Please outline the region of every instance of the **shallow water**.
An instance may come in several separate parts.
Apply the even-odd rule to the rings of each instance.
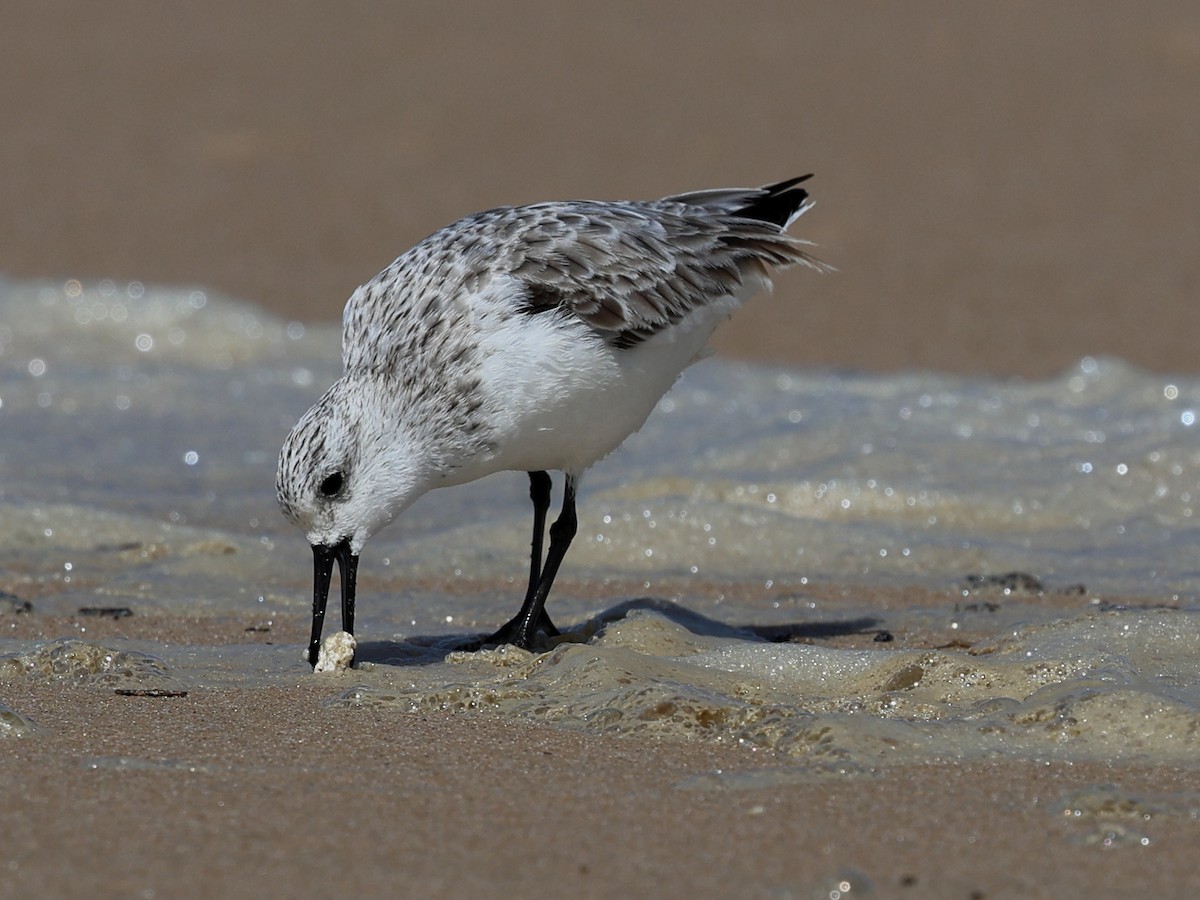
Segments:
[[[516,610],[529,539],[526,478],[516,473],[429,495],[367,547],[361,566],[358,669],[338,675],[307,676],[297,645],[210,647],[123,640],[45,644],[0,640],[0,704],[4,679],[46,678],[169,689],[204,683],[268,684],[298,675],[328,679],[331,703],[354,709],[470,708],[615,734],[745,743],[779,753],[778,779],[868,775],[887,764],[943,758],[1091,759],[1193,765],[1200,736],[1200,605],[1194,509],[1200,500],[1199,379],[1149,375],[1114,360],[1085,360],[1056,380],[1036,382],[977,380],[920,374],[881,376],[781,371],[709,360],[689,371],[640,433],[588,475],[581,492],[580,529],[550,607],[558,623],[577,627],[573,639],[537,656],[517,651],[446,655],[457,637],[492,629]],[[196,290],[72,282],[0,282],[0,579],[9,615],[73,615],[82,607],[128,608],[134,616],[243,613],[307,624],[310,557],[305,541],[278,515],[273,494],[274,457],[287,430],[340,369],[337,330],[280,321],[261,310]],[[0,735],[37,733],[18,710],[0,706]],[[734,772],[687,787],[743,787]]]

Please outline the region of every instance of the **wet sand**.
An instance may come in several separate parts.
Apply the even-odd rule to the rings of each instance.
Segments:
[[[1200,800],[1200,772],[1159,766],[955,761],[885,767],[869,777],[822,777],[755,788],[703,788],[711,772],[769,770],[781,762],[770,753],[739,746],[584,734],[472,712],[410,713],[329,706],[354,675],[315,677],[298,671],[294,682],[249,690],[217,686],[189,690],[185,696],[128,696],[98,685],[6,677],[4,700],[36,721],[38,734],[5,741],[4,890],[11,895],[172,897],[349,894],[357,896],[514,896],[546,892],[576,896],[663,896],[824,897],[848,881],[851,896],[908,897],[1186,896],[1200,887],[1191,859]],[[302,622],[254,632],[251,619],[58,619],[23,613],[2,621],[13,637],[150,637],[172,647],[189,640],[212,644],[302,642]],[[878,596],[880,606],[930,603],[930,596],[911,591]]]
[[[127,698],[88,690],[31,692],[13,699],[39,710],[41,723],[58,736],[15,744],[4,767],[12,785],[5,808],[5,891],[13,896],[477,896],[481,895],[662,896],[816,897],[848,879],[855,888],[848,896],[916,897],[1188,896],[1200,885],[1192,863],[1196,823],[1182,818],[1154,821],[1149,848],[1120,840],[1123,828],[1144,826],[1133,813],[1066,815],[1065,797],[1113,779],[1104,765],[944,764],[891,770],[879,778],[720,794],[680,789],[682,779],[723,767],[770,765],[750,752],[702,745],[651,744],[516,725],[482,715],[446,714],[378,720],[321,707],[329,688],[301,684],[273,692],[204,691],[182,699]],[[1123,772],[1119,789],[1128,796],[1198,791],[1196,774],[1152,768]],[[152,762],[122,767],[123,757]]]
[[[1193,164],[1200,139],[1200,21],[1190,4],[1045,6],[881,8],[857,17],[832,7],[758,6],[750,13],[656,7],[461,8],[288,5],[286,12],[222,2],[189,11],[138,3],[5,5],[0,43],[0,271],[15,276],[85,276],[205,285],[301,319],[334,319],[351,289],[431,229],[484,206],[568,196],[638,196],[815,171],[817,206],[800,228],[842,272],[819,280],[799,272],[736,318],[717,343],[724,353],[797,365],[902,370],[920,368],[1033,376],[1059,372],[1085,354],[1114,354],[1151,369],[1193,371],[1200,195]],[[7,681],[3,701],[36,721],[40,733],[1,744],[0,883],[4,894],[168,897],[341,893],[367,896],[568,893],[579,896],[824,896],[845,877],[858,894],[892,897],[1184,896],[1197,892],[1195,820],[1170,816],[1133,824],[1122,805],[1066,817],[1064,797],[1109,782],[1131,797],[1200,791],[1198,774],[1155,767],[1010,763],[895,767],[873,777],[716,794],[678,788],[683,779],[722,768],[771,767],[771,755],[742,748],[595,736],[475,714],[382,714],[324,707],[344,686],[298,676],[294,685],[248,691],[213,686],[181,697],[131,697],[65,683]],[[12,636],[59,637],[117,627],[175,645],[303,640],[303,621],[265,635],[245,632],[254,622],[174,618],[100,625],[34,617],[0,619]],[[1153,835],[1148,847],[1119,836],[1139,827]]]

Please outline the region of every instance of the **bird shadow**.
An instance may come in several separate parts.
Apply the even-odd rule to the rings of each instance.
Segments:
[[[881,620],[868,615],[832,621],[790,623],[769,625],[732,624],[716,619],[674,602],[655,597],[639,597],[620,602],[551,639],[539,634],[539,643],[533,648],[541,653],[563,643],[586,643],[607,626],[625,619],[633,612],[652,611],[696,635],[758,642],[783,643],[830,639],[847,636],[873,634],[876,641],[891,641],[890,633],[881,630]],[[355,654],[355,664],[366,662],[399,667],[428,665],[443,661],[447,655],[479,641],[479,633],[444,633],[435,635],[414,635],[405,640],[364,641],[358,644]]]

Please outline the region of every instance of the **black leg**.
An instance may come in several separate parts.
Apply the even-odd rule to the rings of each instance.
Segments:
[[[536,580],[531,577],[530,589],[517,615],[493,635],[483,641],[483,645],[512,644],[529,650],[539,629],[551,635],[558,635],[558,631],[552,624],[544,607],[558,570],[577,531],[574,480],[569,474],[566,478],[562,512],[550,528],[550,545],[544,565]],[[540,557],[540,527],[534,540]],[[537,514],[535,499],[535,526]]]
[[[530,572],[526,595],[522,604],[529,603],[537,588],[542,573],[542,555],[546,516],[550,505],[552,483],[549,474],[544,471],[528,472],[530,480],[530,498],[534,507],[534,518],[531,548]],[[534,632],[540,630],[551,636],[557,636],[560,632],[553,624],[543,606]]]
[[[531,550],[530,570],[526,600],[535,592],[542,568],[542,555],[546,516],[550,503],[552,485],[550,477],[546,471],[528,472],[530,483],[530,498],[534,507],[534,517]]]

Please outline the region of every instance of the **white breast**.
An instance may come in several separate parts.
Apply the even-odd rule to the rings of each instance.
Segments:
[[[641,427],[663,394],[672,386],[684,368],[701,356],[713,330],[738,303],[733,297],[696,311],[675,325],[628,349],[617,349],[604,342],[589,326],[567,314],[547,313],[510,320],[487,335],[482,347],[482,384],[501,413],[494,456],[466,464],[460,474],[463,481],[502,470],[560,470],[579,475]]]

